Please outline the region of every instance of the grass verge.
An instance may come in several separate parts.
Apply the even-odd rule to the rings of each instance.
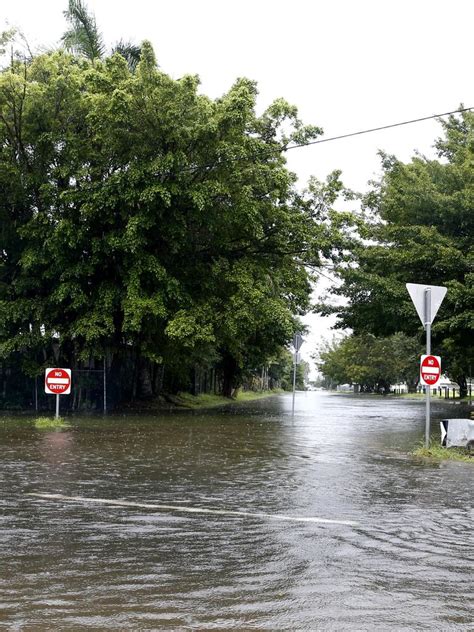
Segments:
[[[449,460],[474,463],[474,453],[471,457],[467,449],[454,447],[446,448],[438,444],[434,444],[427,448],[422,445],[415,449],[412,454],[417,457],[427,458],[440,461]]]
[[[250,391],[239,391],[236,397],[232,399],[217,395],[211,394],[202,394],[195,396],[188,393],[179,393],[174,400],[175,405],[186,408],[193,409],[210,408],[218,406],[227,405],[233,402],[241,402],[252,401],[265,398],[283,392],[279,390],[275,390],[271,391],[264,391],[260,392]]]
[[[34,420],[34,424],[37,429],[56,429],[69,428],[70,424],[62,417],[57,418],[53,417],[39,417]]]

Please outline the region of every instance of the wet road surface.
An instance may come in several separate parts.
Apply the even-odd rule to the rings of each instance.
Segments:
[[[295,418],[291,417],[291,394],[216,411],[71,420],[71,428],[59,431],[37,430],[29,420],[0,417],[0,630],[228,630],[474,630],[473,465],[453,462],[433,463],[414,459],[408,453],[424,434],[423,402],[309,392],[297,394]],[[434,418],[466,416],[459,407],[433,403]]]

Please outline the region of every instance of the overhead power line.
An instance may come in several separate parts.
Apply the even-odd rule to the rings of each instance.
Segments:
[[[404,121],[344,134],[327,138],[323,138],[303,143],[291,145],[286,147],[276,146],[269,150],[277,155],[293,149],[302,148],[313,145],[325,143],[383,130],[421,122],[432,119],[439,118],[473,110],[474,106],[472,107],[461,108],[449,112],[441,113]],[[200,165],[189,165],[175,171],[175,173],[196,173],[226,164],[246,161],[259,158],[259,154],[250,155],[221,159],[216,162]]]
[[[474,106],[472,107],[460,108],[449,112],[441,113],[404,121],[344,134],[327,138],[323,138],[303,143],[291,145],[284,147],[279,146],[272,149],[275,154],[280,154],[293,149],[302,148],[313,145],[325,143],[384,130],[425,121],[427,120],[439,118],[473,110]],[[178,170],[178,173],[194,172],[215,167],[217,163],[211,163],[197,166],[188,166]],[[220,160],[218,165],[248,161],[253,156],[241,156]],[[256,159],[260,156],[256,153],[253,157]]]
[[[297,144],[286,147],[281,151],[287,151],[293,149],[300,148],[312,145],[325,143],[333,141],[379,131],[402,126],[451,115],[473,110],[473,107],[468,107],[466,108],[462,108],[449,112],[439,114],[435,114],[405,121],[399,122],[377,127],[331,137],[316,140],[305,143]]]

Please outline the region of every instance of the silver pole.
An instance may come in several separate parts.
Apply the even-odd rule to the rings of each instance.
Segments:
[[[292,406],[292,416],[294,416],[295,400],[296,380],[296,370],[297,362],[296,364],[297,356],[297,352],[295,352],[294,355],[294,360],[293,381],[293,385]]]
[[[425,317],[426,343],[426,355],[431,355],[431,288],[425,288],[425,307],[424,311]],[[425,431],[425,448],[429,449],[430,439],[430,386],[426,385],[426,408]]]
[[[472,405],[472,379],[471,364],[469,364],[469,404]]]
[[[59,417],[59,396],[57,393],[56,398],[56,412],[55,416],[57,420]]]
[[[106,357],[104,354],[103,369],[103,413],[106,414],[107,410],[107,393],[106,372]]]

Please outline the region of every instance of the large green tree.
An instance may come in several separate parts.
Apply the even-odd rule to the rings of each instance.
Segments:
[[[18,358],[34,372],[51,359],[55,341],[60,344],[62,361],[73,365],[109,356],[119,372],[125,358],[134,365],[132,383],[158,364],[182,372],[196,364],[218,364],[224,376],[223,389],[230,396],[246,367],[257,366],[288,342],[298,325],[297,316],[309,308],[311,268],[320,265],[321,257],[329,255],[333,242],[328,220],[329,193],[339,188],[337,174],[302,196],[295,189],[295,175],[287,170],[283,152],[290,142],[305,142],[321,133],[318,128],[303,126],[294,107],[279,99],[260,116],[255,111],[257,92],[254,82],[240,78],[224,96],[214,101],[198,93],[198,78],[189,75],[175,81],[158,69],[151,46],[145,42],[135,71],[119,53],[102,60],[56,51],[26,61],[14,60],[0,75],[0,209],[2,237],[0,269],[0,352],[3,359]]]
[[[433,350],[443,355],[443,366],[459,384],[462,392],[466,392],[466,380],[474,361],[474,113],[463,112],[443,122],[444,136],[437,141],[438,159],[432,160],[418,155],[406,164],[391,156],[382,155],[383,176],[364,200],[364,212],[358,216],[348,249],[343,256],[338,258],[336,268],[342,283],[334,292],[349,299],[345,305],[336,307],[325,306],[322,311],[337,313],[340,326],[350,328],[357,334],[370,333],[383,337],[399,331],[422,337],[421,325],[405,287],[406,282],[447,286],[448,293],[433,326]]]

